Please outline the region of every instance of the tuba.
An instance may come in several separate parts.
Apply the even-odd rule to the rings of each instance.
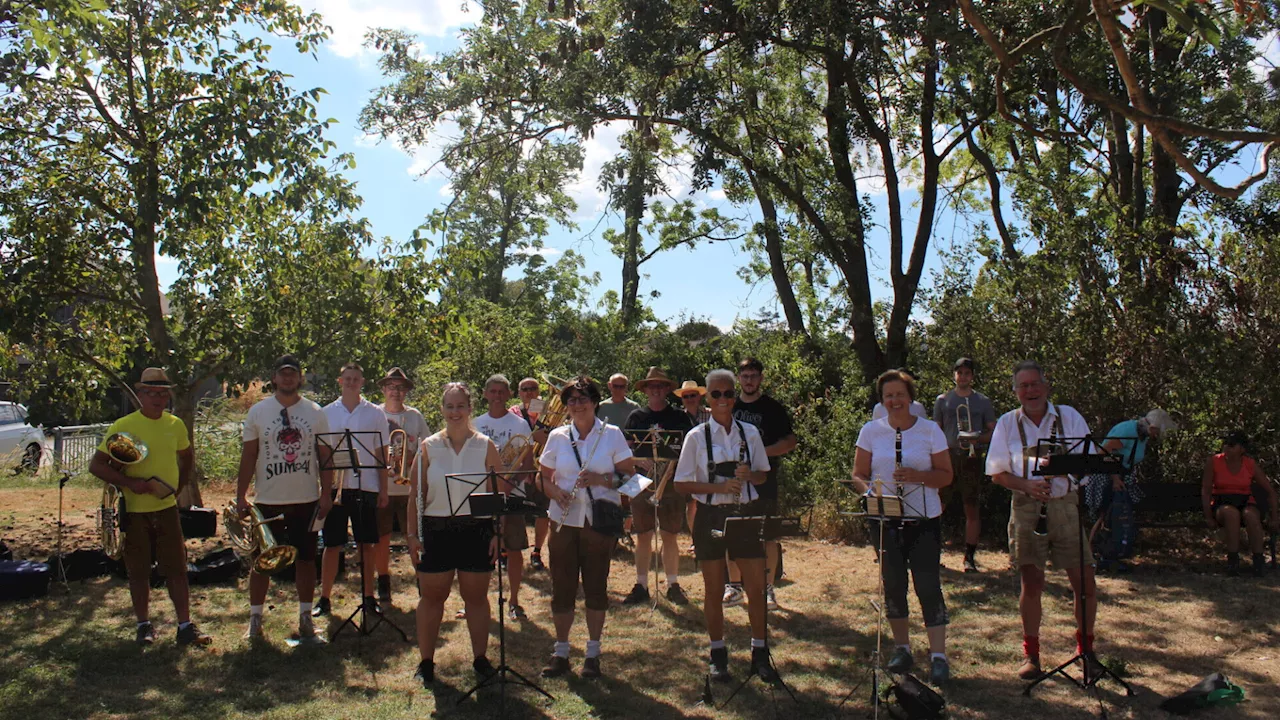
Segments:
[[[260,574],[269,575],[277,573],[295,562],[298,552],[295,547],[278,543],[267,524],[284,516],[267,519],[256,505],[250,504],[250,511],[248,517],[241,517],[233,503],[228,503],[223,510],[223,523],[235,552],[242,557],[252,557],[252,569]]]
[[[552,391],[551,399],[545,402],[543,408],[540,412],[534,409],[531,404],[530,410],[540,413],[536,424],[549,431],[564,424],[567,417],[567,408],[563,403],[560,397],[560,393],[569,381],[543,373],[541,377],[542,382],[549,386]],[[543,449],[543,443],[534,443],[533,452],[535,457],[540,456]]]
[[[105,483],[100,509],[98,513],[98,525],[102,551],[113,560],[118,560],[122,557],[123,547],[121,534],[123,521],[125,516],[124,496],[119,487],[109,483]]]

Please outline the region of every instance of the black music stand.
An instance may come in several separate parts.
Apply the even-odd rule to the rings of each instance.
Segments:
[[[510,483],[513,477],[538,475],[536,470],[499,472],[492,468],[489,472],[445,474],[445,486],[451,518],[468,517],[460,514],[465,505],[469,517],[481,519],[492,518],[494,532],[499,540],[500,554],[506,550],[501,524],[503,517],[517,517],[522,523],[526,515],[545,515],[535,503],[523,497],[495,492],[475,492],[488,482],[498,488],[499,473]],[[492,674],[484,678],[457,699],[458,705],[485,686],[496,684],[500,686],[500,717],[505,717],[506,689],[508,685],[518,685],[530,688],[554,701],[554,696],[509,666],[506,661],[504,573],[500,567],[495,570],[498,578],[499,663]],[[468,486],[466,491],[454,500],[451,481],[457,481]]]
[[[623,431],[629,440],[634,438],[632,449],[634,457],[648,459],[655,464],[659,461],[678,462],[681,446],[686,432],[677,430],[667,430],[655,427],[648,429],[628,429]],[[661,532],[655,521],[656,550],[659,557],[655,560],[651,558],[651,567],[653,574],[653,592],[651,610],[655,610],[658,604],[658,567],[662,560],[663,542]],[[637,496],[632,502],[652,502],[654,495],[661,485],[662,477],[651,477],[654,484],[643,498]],[[655,468],[650,468],[649,475],[656,475]],[[673,477],[664,493],[670,490],[670,483],[675,482]]]
[[[1108,475],[1124,471],[1121,459],[1117,456],[1106,452],[1091,434],[1078,438],[1060,438],[1052,442],[1041,439],[1037,445],[1037,456],[1048,458],[1044,465],[1033,470],[1032,475],[1042,477],[1071,476],[1082,477],[1095,474]],[[1092,691],[1098,702],[1101,716],[1105,720],[1107,714],[1101,697],[1097,693],[1097,683],[1104,678],[1110,678],[1124,688],[1128,697],[1135,695],[1130,685],[1099,661],[1091,648],[1086,652],[1081,652],[1031,682],[1024,688],[1023,695],[1029,697],[1034,688],[1054,675],[1061,675],[1082,690]],[[1084,539],[1087,532],[1084,496],[1079,480],[1074,482],[1068,477],[1068,484],[1076,486],[1078,519],[1080,527],[1078,546],[1081,573],[1080,590],[1079,632],[1084,636],[1089,611],[1084,595],[1085,544]],[[1057,444],[1065,446],[1065,454],[1043,455],[1041,445]],[[1084,671],[1080,680],[1067,673],[1065,669],[1079,661]],[[1099,453],[1091,453],[1091,448],[1096,448]],[[1093,675],[1089,674],[1092,663]]]
[[[756,516],[731,516],[726,518],[724,529],[718,533],[726,540],[726,547],[750,548],[759,543],[777,540],[783,537],[802,537],[808,535],[808,531],[802,524],[800,516],[791,517],[767,514]],[[773,660],[771,649],[768,655],[768,663],[777,679],[775,684],[780,685],[798,705],[798,700],[793,690],[786,683]],[[724,709],[733,699],[758,673],[751,672],[745,677],[720,706],[720,710]],[[766,602],[764,606],[765,636],[766,648],[768,650],[768,607]],[[767,585],[768,571],[767,562],[762,565],[761,578],[763,587]],[[809,506],[811,523],[813,506]]]
[[[388,466],[384,459],[378,456],[376,449],[382,446],[382,433],[378,431],[345,431],[316,434],[317,446],[329,447],[330,451],[328,460],[319,462],[319,470],[352,470],[356,480],[356,514],[363,516],[364,493],[361,489],[360,470],[387,470]],[[359,636],[367,636],[384,623],[400,635],[405,643],[411,643],[406,633],[392,621],[385,616],[378,606],[369,607],[364,598],[365,582],[368,570],[364,561],[363,543],[356,541],[357,557],[360,568],[360,591],[361,603],[339,626],[329,638],[333,641],[348,624],[355,628]],[[372,462],[362,461],[361,450],[368,456],[373,458]],[[337,492],[340,499],[344,488],[340,487]],[[370,615],[377,619],[370,624]],[[323,578],[323,560],[320,569]]]
[[[881,706],[886,702],[880,691],[881,678],[889,674],[882,666],[883,634],[885,619],[883,564],[886,525],[891,525],[896,529],[901,529],[902,525],[913,520],[906,514],[907,504],[903,495],[883,495],[883,480],[878,479],[872,482],[879,485],[880,494],[860,493],[851,479],[841,479],[841,484],[858,494],[862,512],[845,514],[864,517],[878,525],[878,540],[875,545],[878,577],[878,599],[871,604],[877,609],[878,617],[876,644],[869,673],[871,682],[870,715],[878,719]],[[843,707],[862,686],[861,680],[845,696],[837,707]]]

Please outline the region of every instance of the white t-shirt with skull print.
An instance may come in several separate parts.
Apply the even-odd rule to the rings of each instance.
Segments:
[[[273,505],[293,504],[313,502],[319,500],[319,481],[320,471],[316,445],[316,435],[329,432],[327,418],[321,406],[303,397],[287,409],[272,395],[256,404],[250,410],[244,422],[242,436],[244,441],[260,441],[254,484],[255,502]]]

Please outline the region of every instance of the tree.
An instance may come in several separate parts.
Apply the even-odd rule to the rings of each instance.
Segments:
[[[0,80],[0,213],[6,228],[0,247],[7,293],[0,303],[0,329],[36,362],[54,364],[70,378],[104,377],[127,389],[138,365],[163,365],[176,383],[175,411],[193,431],[194,390],[206,381],[269,367],[269,357],[285,349],[308,355],[366,334],[353,318],[371,317],[387,298],[378,296],[377,267],[358,255],[371,242],[365,222],[350,217],[360,204],[352,186],[332,171],[352,160],[333,156],[314,106],[321,89],[296,92],[270,63],[270,37],[287,38],[299,52],[309,52],[326,37],[319,18],[287,4],[231,0],[188,2],[137,0],[56,0],[50,3],[11,6],[1,22],[7,40]],[[163,294],[156,265],[161,257],[177,264],[179,278]],[[426,277],[412,286],[419,309],[427,296]],[[184,491],[183,502],[199,503],[199,486]]]

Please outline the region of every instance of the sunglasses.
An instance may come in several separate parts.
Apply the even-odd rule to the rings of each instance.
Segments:
[[[286,408],[281,408],[280,415],[282,419],[283,425],[286,429],[287,428],[291,427],[291,423],[289,415]]]
[[[727,390],[723,391],[717,390],[713,390],[708,393],[713,399],[719,399],[723,397],[729,399],[734,399],[736,395],[736,390]]]
[[[166,397],[170,395],[170,390],[166,389],[145,389],[139,391],[140,396],[161,397]]]
[[[685,400],[692,399],[696,399],[700,397],[697,393],[686,394],[680,397]]]

